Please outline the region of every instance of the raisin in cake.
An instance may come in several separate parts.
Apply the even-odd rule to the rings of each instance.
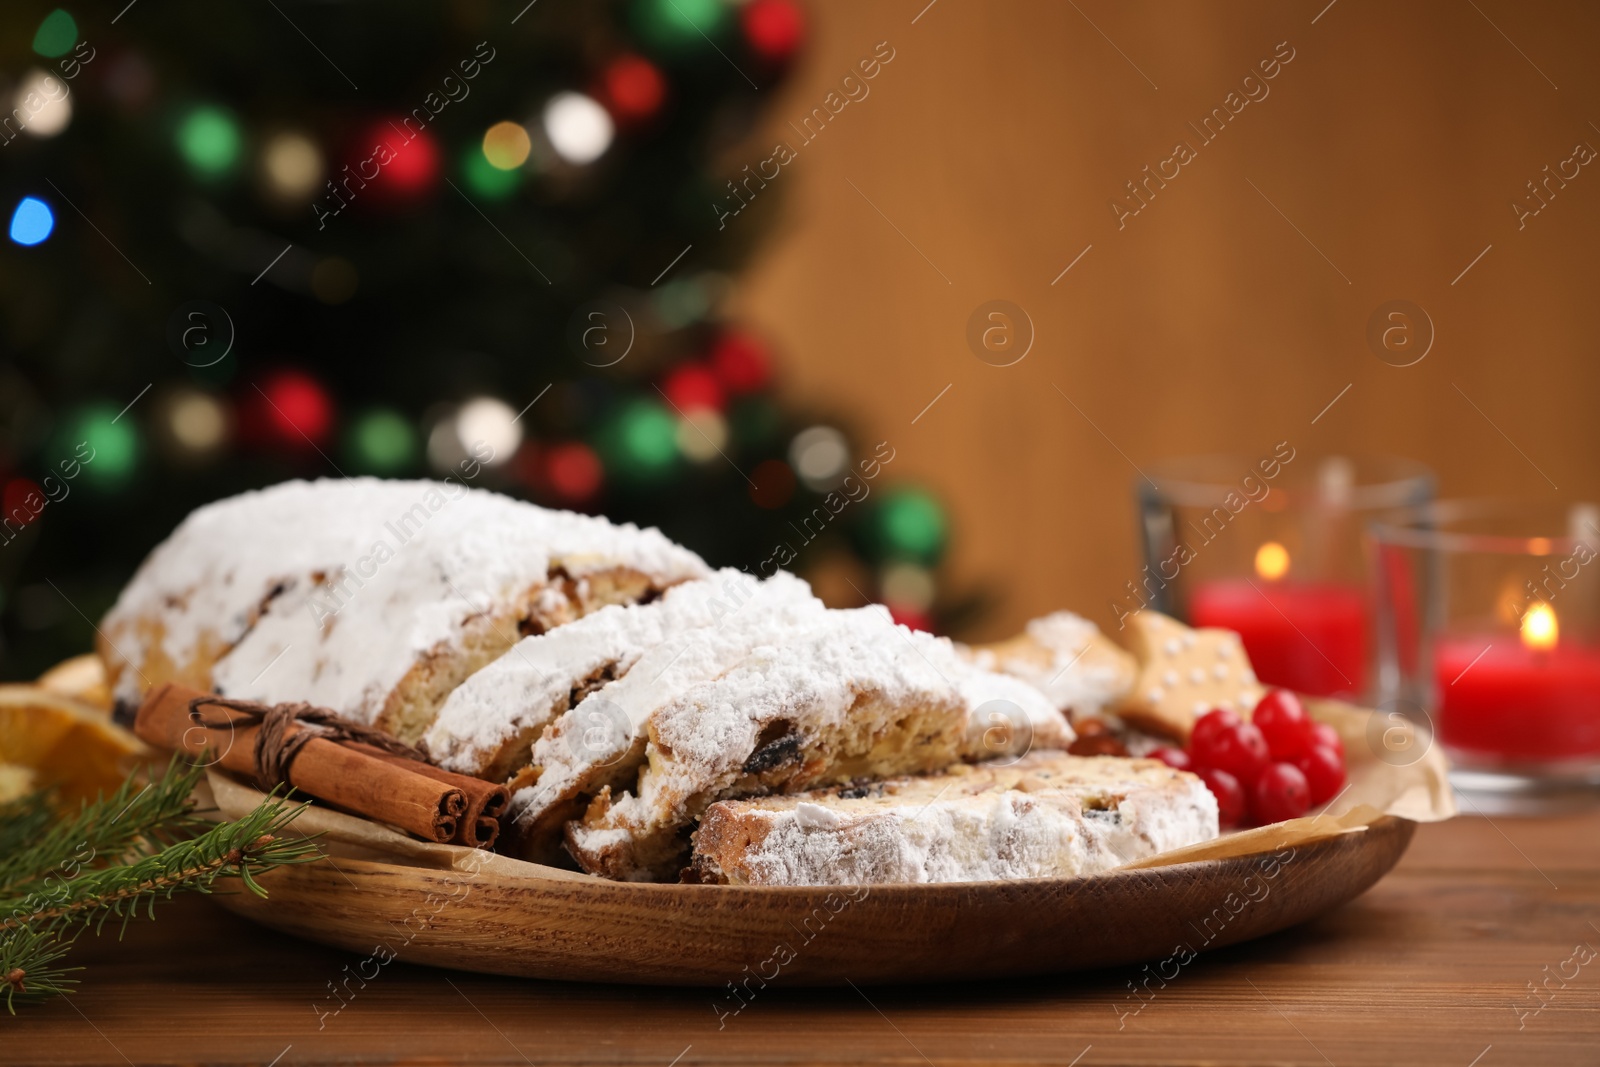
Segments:
[[[709,574],[704,562],[657,532],[539,507],[458,483],[359,479],[290,482],[223,500],[195,511],[149,556],[103,622],[100,648],[118,704],[131,707],[149,687],[171,680],[237,697],[273,702],[310,701],[413,740],[423,733],[450,692],[464,679],[511,648],[522,635],[544,631],[607,605],[650,599],[675,583]]]
[[[639,707],[647,709],[613,780],[595,793],[580,817],[566,823],[566,848],[585,870],[617,879],[644,880],[671,876],[683,865],[689,828],[709,805],[724,798],[798,791],[815,786],[940,769],[960,760],[1026,752],[1029,747],[1065,745],[1073,735],[1063,716],[1040,693],[1016,679],[979,670],[958,657],[949,641],[893,624],[880,608],[825,612],[815,625],[783,638],[767,638],[721,674],[678,691],[647,691]],[[521,820],[538,820],[540,812],[530,805],[520,808]]]
[[[1216,799],[1197,777],[1153,761],[1039,752],[1012,763],[961,765],[928,777],[891,779],[793,795],[722,801],[709,806],[694,834],[692,862],[682,876],[689,881],[771,886],[947,882],[1089,875],[1218,836]]]

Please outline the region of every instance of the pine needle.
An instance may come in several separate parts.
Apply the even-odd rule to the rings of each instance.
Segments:
[[[119,934],[133,918],[154,916],[155,903],[182,891],[212,892],[219,880],[237,878],[247,891],[266,896],[255,876],[276,867],[311,861],[321,854],[316,841],[282,833],[302,807],[274,793],[248,815],[231,822],[214,823],[193,817],[190,795],[203,770],[175,758],[163,776],[136,790],[131,784],[82,807],[78,814],[51,825],[48,798],[40,793],[0,809],[36,834],[0,863],[0,991],[13,1014],[14,1002],[40,999],[69,991],[77,980],[66,976],[77,969],[58,965],[78,936],[91,928],[98,934],[109,920],[118,919]]]

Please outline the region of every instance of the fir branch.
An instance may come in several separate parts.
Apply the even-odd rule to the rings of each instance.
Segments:
[[[26,798],[16,803],[18,824],[34,829],[29,839],[19,840],[11,850],[0,850],[0,897],[18,897],[40,892],[55,892],[61,882],[77,877],[83,870],[120,860],[145,839],[160,837],[193,825],[190,796],[205,770],[175,756],[164,774],[139,787],[131,778],[110,795],[82,804],[78,812],[38,833],[40,811],[47,822],[52,817],[42,795]]]
[[[53,898],[38,894],[0,901],[0,934],[22,928],[62,931],[94,923],[97,932],[111,916],[122,917],[124,925],[141,911],[152,917],[156,899],[168,899],[179,890],[209,891],[217,879],[238,876],[250,891],[265,896],[252,874],[269,868],[310,860],[320,853],[315,843],[307,839],[279,837],[278,832],[298,815],[300,806],[275,797],[237,821],[216,824],[204,833],[128,863],[96,869],[61,882]]]
[[[14,1014],[14,1004],[69,992],[76,982],[59,962],[79,935],[92,928],[97,934],[111,917],[120,918],[122,927],[137,916],[153,917],[155,902],[183,891],[212,892],[220,879],[237,878],[250,892],[266,896],[255,876],[276,867],[311,861],[322,854],[315,840],[282,834],[302,808],[275,793],[241,819],[219,823],[193,817],[190,793],[204,770],[175,758],[164,775],[137,790],[129,784],[52,826],[48,797],[39,793],[0,809],[0,815],[32,829],[36,835],[0,861],[0,994]]]
[[[83,968],[57,966],[56,962],[67,954],[71,944],[59,940],[50,931],[23,928],[0,935],[0,990],[4,995],[8,1011],[15,1015],[15,1004],[18,999],[26,1001],[41,1000],[70,992],[77,985],[77,980],[66,976]]]
[[[12,858],[34,844],[48,828],[53,818],[50,795],[43,790],[0,804],[0,891],[4,891],[6,884],[3,872],[10,866]]]

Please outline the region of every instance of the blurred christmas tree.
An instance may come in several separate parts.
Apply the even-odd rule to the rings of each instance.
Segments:
[[[719,312],[731,276],[759,238],[778,198],[741,169],[738,151],[804,40],[805,22],[794,0],[583,0],[217,4],[172,0],[106,10],[9,4],[0,43],[0,193],[9,228],[0,261],[5,347],[0,369],[0,589],[4,599],[3,674],[21,677],[88,646],[92,626],[143,554],[199,503],[290,477],[446,475],[469,453],[493,455],[472,484],[659,527],[721,565],[810,572],[843,599],[884,599],[906,621],[930,626],[946,520],[926,493],[888,487],[893,450],[849,441],[830,414],[796,411],[774,394],[774,360],[762,342]],[[724,218],[734,196],[752,209]]]

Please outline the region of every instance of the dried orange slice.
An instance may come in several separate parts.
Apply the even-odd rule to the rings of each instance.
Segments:
[[[108,793],[121,784],[133,762],[132,758],[146,751],[144,746],[132,733],[110,722],[105,713],[91,705],[32,684],[0,684],[0,765],[9,765],[30,772],[32,788],[56,788],[64,806],[76,808],[80,800],[92,799],[101,792]],[[9,780],[23,777],[11,772]]]
[[[102,661],[97,655],[90,653],[73,657],[63,661],[41,675],[36,683],[39,687],[60,695],[75,698],[109,714],[112,701]]]

